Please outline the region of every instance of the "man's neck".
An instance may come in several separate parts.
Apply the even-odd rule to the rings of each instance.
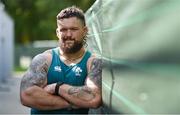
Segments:
[[[60,48],[59,52],[60,50],[60,57],[61,55],[64,60],[74,61],[79,59],[82,58],[85,52],[85,50],[83,46],[78,52],[74,53],[66,53],[61,50]]]

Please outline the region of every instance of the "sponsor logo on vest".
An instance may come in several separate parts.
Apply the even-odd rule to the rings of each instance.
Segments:
[[[73,69],[73,71],[74,71],[76,76],[81,76],[82,70],[80,67],[75,66]]]
[[[62,71],[61,66],[55,66],[54,69],[54,71],[61,72]]]

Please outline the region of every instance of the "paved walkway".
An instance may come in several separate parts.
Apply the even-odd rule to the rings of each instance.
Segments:
[[[1,83],[0,81],[0,114],[29,114],[29,108],[25,107],[26,106],[21,105],[19,96],[20,86],[20,82],[22,74],[23,73],[18,73],[17,75],[17,73],[12,76],[14,77],[9,78],[7,83]]]

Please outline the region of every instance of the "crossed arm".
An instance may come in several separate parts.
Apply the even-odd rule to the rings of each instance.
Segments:
[[[50,63],[48,59],[48,55],[47,53],[43,53],[38,55],[33,59],[29,68],[25,74],[24,75],[21,81],[20,91],[20,95],[21,103],[26,106],[39,109],[42,110],[52,110],[56,109],[65,108],[69,106],[69,103],[59,96],[57,96],[50,94],[43,89],[46,86],[47,82],[47,73]]]
[[[59,95],[69,102],[71,104],[77,106],[81,108],[96,108],[100,106],[102,101],[101,88],[101,83],[102,67],[102,63],[101,59],[99,59],[95,57],[91,57],[90,62],[89,60],[90,66],[87,78],[84,86],[71,86],[67,84],[64,84],[60,86],[59,91]],[[45,89],[48,90],[46,91],[51,93],[55,90],[55,86],[54,84],[50,84],[52,85],[48,85]],[[50,87],[52,88],[47,88]]]
[[[102,67],[102,63],[100,59],[93,57],[90,63],[91,64],[88,75],[86,81],[85,85],[81,87],[78,87],[66,85],[62,85],[59,90],[59,94],[71,103],[72,103],[77,106],[82,107],[87,107],[96,108],[100,106],[102,101],[101,90],[101,83]]]
[[[56,83],[49,85],[47,85],[47,75],[48,69],[50,64],[49,59],[46,53],[42,53],[44,54],[40,54],[34,58],[29,68],[25,74],[24,75],[21,82],[20,93],[21,103],[26,106],[39,109],[42,110],[52,110],[56,109],[67,108],[72,105],[76,108],[97,108],[101,103],[101,72],[102,74],[101,60],[96,58],[91,58],[89,72],[86,81],[85,85],[80,87],[75,86],[71,86],[67,84],[62,84],[64,85],[60,86],[59,91],[60,96],[53,95],[53,94],[55,90],[55,85]]]

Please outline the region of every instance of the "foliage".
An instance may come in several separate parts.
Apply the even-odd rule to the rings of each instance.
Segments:
[[[55,31],[56,29],[56,16],[60,11],[62,9],[69,6],[75,5],[81,8],[85,11],[93,4],[95,0],[3,0],[4,6],[5,4],[5,9],[11,16],[14,20],[15,24],[15,43],[18,44],[26,44],[33,41],[38,40],[53,40],[57,39]]]

